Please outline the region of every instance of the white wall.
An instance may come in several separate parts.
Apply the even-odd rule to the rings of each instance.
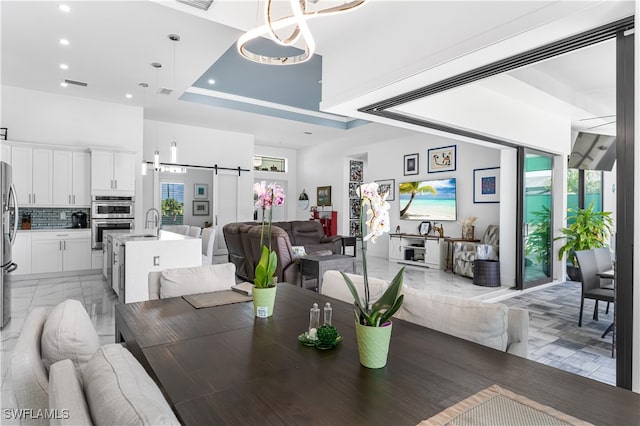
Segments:
[[[2,86],[1,100],[2,108],[2,126],[8,128],[10,140],[58,145],[65,145],[84,148],[92,146],[113,149],[125,149],[136,153],[136,162],[141,161],[143,141],[142,108],[97,101],[76,97],[60,95],[8,86]],[[143,214],[142,203],[136,202],[136,228],[141,228]],[[137,172],[136,177],[136,198],[142,198],[142,180]]]
[[[254,180],[253,164],[254,146],[254,135],[148,120],[144,120],[144,142],[143,151],[145,160],[152,161],[154,149],[159,148],[161,162],[170,162],[170,144],[174,134],[178,148],[177,163],[183,164],[212,167],[216,165],[221,167],[249,169],[248,173],[243,171],[237,179],[237,200],[217,199],[213,182],[209,183],[211,217],[207,219],[217,228],[216,245],[218,250],[225,250],[225,245],[222,230],[223,223],[216,224],[216,212],[233,211],[233,220],[244,221],[253,219],[253,203],[252,188]],[[144,210],[153,207],[159,208],[159,200],[155,200],[154,179],[147,176],[144,181]],[[190,188],[186,188],[185,195],[185,214],[190,215],[192,199],[187,199],[189,191],[193,192],[193,183],[190,178],[183,178]],[[186,216],[186,222],[192,221],[200,227],[206,219],[202,216]],[[221,171],[218,173],[234,175],[232,171]]]
[[[242,173],[239,179],[239,195],[241,202],[241,209],[239,213],[239,220],[251,220],[253,212],[252,204],[252,196],[253,174],[252,165],[254,148],[252,135],[207,128],[174,124],[149,120],[144,120],[144,145],[143,152],[145,160],[152,161],[154,149],[159,148],[161,162],[170,162],[170,145],[174,132],[178,148],[177,163],[211,167],[216,166],[234,168],[240,167],[251,171]],[[145,192],[154,190],[147,186],[152,180],[146,179]],[[144,210],[152,207],[145,196]],[[214,211],[213,200],[210,206],[210,211]],[[213,191],[212,183],[209,189]]]
[[[457,197],[458,221],[476,215],[476,236],[480,238],[489,224],[499,224],[499,204],[473,204],[473,169],[500,166],[500,151],[441,137],[416,133],[416,135],[367,146],[365,154],[361,148],[352,148],[345,144],[307,148],[298,154],[300,172],[298,176],[298,190],[306,189],[310,197],[310,205],[316,205],[316,186],[332,186],[333,209],[338,211],[339,219],[338,234],[348,235],[349,210],[348,201],[348,167],[349,159],[365,159],[364,182],[385,179],[395,179],[396,193],[395,201],[391,201],[390,217],[392,231],[399,224],[402,232],[417,232],[420,221],[399,220],[399,201],[397,191],[399,183],[406,181],[438,179],[455,177],[457,181]],[[457,167],[455,172],[437,173],[427,173],[427,149],[432,148],[457,144]],[[419,175],[403,176],[403,167],[404,155],[419,153]],[[388,257],[388,236],[367,247],[372,256]],[[446,236],[461,236],[461,224],[455,221],[443,222]],[[308,219],[307,213],[298,213],[299,219]]]
[[[84,98],[60,95],[8,86],[2,86],[1,102],[2,106],[2,127],[8,127],[10,140],[76,146],[80,147],[97,146],[126,149],[138,152],[142,146],[142,108],[97,101]]]

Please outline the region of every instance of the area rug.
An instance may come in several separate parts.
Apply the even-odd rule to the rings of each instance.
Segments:
[[[182,296],[184,300],[189,303],[197,309],[217,306],[245,302],[252,301],[252,297],[243,295],[237,292],[230,290],[223,290],[214,292],[204,293]]]
[[[515,426],[578,425],[583,426],[591,424],[575,418],[554,409],[502,388],[496,384],[479,392],[434,416],[421,422],[418,426],[452,425],[461,426]]]

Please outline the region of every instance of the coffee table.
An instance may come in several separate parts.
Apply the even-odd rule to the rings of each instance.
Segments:
[[[300,286],[309,289],[316,289],[320,294],[322,287],[322,279],[324,272],[331,270],[335,270],[344,272],[355,273],[355,269],[356,257],[347,255],[334,254],[325,256],[306,256],[300,259],[301,277],[301,281]],[[315,285],[309,286],[307,283],[313,279]],[[306,277],[311,279],[305,280]]]

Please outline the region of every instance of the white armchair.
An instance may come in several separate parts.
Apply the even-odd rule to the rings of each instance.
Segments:
[[[453,271],[454,273],[473,278],[473,264],[476,259],[491,260],[498,260],[499,256],[499,226],[495,225],[489,225],[486,230],[480,242],[455,242],[453,252]]]

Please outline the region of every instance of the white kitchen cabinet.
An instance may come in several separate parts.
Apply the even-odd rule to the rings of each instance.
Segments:
[[[118,152],[114,152],[114,181],[115,189],[119,191],[135,191],[135,158],[132,153]]]
[[[89,231],[61,232],[53,231],[51,232],[33,232],[31,243],[31,273],[35,274],[40,273],[61,272],[91,269],[91,244]]]
[[[446,255],[447,245],[443,238],[438,237],[413,234],[389,234],[389,260],[400,263],[437,269],[444,269],[446,265]]]
[[[56,206],[67,206],[90,207],[90,156],[88,152],[82,152],[55,150],[53,154],[54,161],[53,170],[53,204]]]
[[[13,178],[18,198],[18,204],[24,206],[44,206],[53,204],[53,184],[52,180],[53,170],[53,150],[49,149],[27,147],[14,145],[11,150]]]
[[[0,161],[7,162],[5,163],[11,164],[11,146],[5,142],[0,142]]]
[[[12,173],[12,179],[16,190],[18,206],[22,206],[31,205],[32,191],[32,149],[29,147],[17,146],[13,146],[11,151]]]
[[[113,194],[126,195],[133,195],[135,188],[135,158],[133,153],[113,151],[91,150],[91,188],[93,194],[108,195]]]
[[[11,273],[15,276],[20,275],[31,274],[31,233],[18,231],[12,250],[12,261],[18,265],[18,269]]]

